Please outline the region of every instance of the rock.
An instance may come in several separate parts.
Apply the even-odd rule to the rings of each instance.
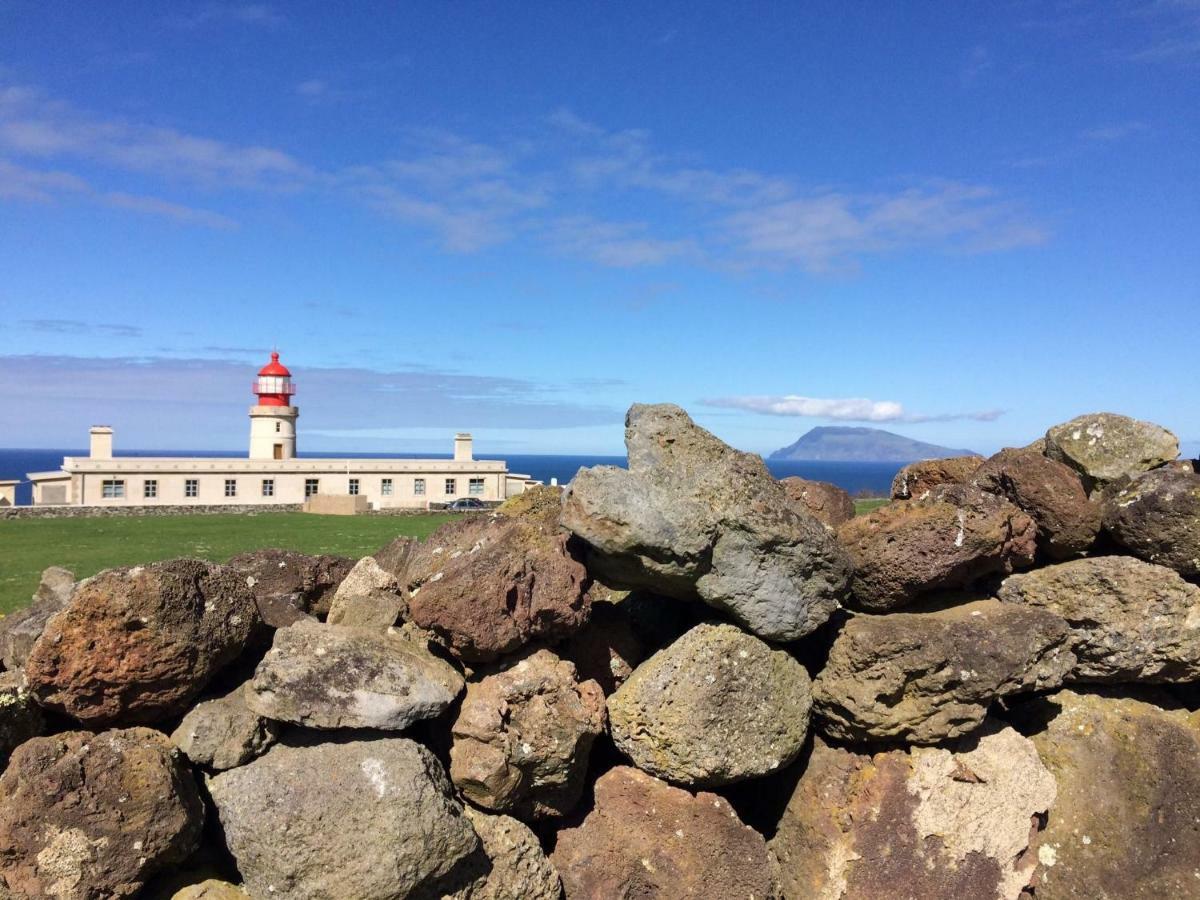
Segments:
[[[533,518],[479,514],[445,525],[411,551],[399,579],[406,590],[410,621],[439,635],[453,653],[469,663],[488,662],[515,651],[534,640],[554,642],[573,634],[588,621],[589,607],[585,593],[588,581],[583,565],[568,552],[567,537],[555,525]]]
[[[373,557],[368,556],[359,561],[337,588],[330,605],[327,621],[334,624],[387,628],[395,624],[406,613],[406,605],[395,576],[383,569]]]
[[[204,817],[203,806],[190,773],[163,734],[143,727],[101,732],[68,732],[29,740],[16,750],[0,781],[0,883],[17,897],[50,896],[80,900],[132,896],[155,873],[183,861],[197,844]]]
[[[1030,516],[1037,526],[1037,548],[1047,559],[1064,560],[1080,556],[1093,545],[1099,532],[1101,514],[1099,505],[1090,501],[1079,475],[1072,469],[1035,451],[1019,449],[1005,449],[988,459],[973,473],[972,482],[984,490],[1004,497]]]
[[[1057,688],[1075,664],[1069,629],[1065,621],[1048,611],[983,599],[937,612],[858,615],[847,621],[833,643],[827,663],[813,684],[814,707],[822,731],[831,737],[851,741],[901,740],[917,744],[932,743],[971,732],[983,722],[992,701],[1016,693]]]
[[[6,766],[12,751],[29,739],[42,734],[45,724],[41,709],[25,685],[23,675],[18,672],[0,673],[0,772]]]
[[[303,621],[276,631],[272,647],[260,663],[244,695],[247,707],[263,717],[319,729],[368,728],[401,731],[417,721],[440,715],[464,688],[461,675],[450,665],[397,632]]]
[[[333,595],[340,583],[354,566],[355,561],[344,557],[328,555],[310,555],[288,550],[269,548],[239,554],[226,563],[245,577],[257,603],[264,623],[271,628],[283,627],[309,615],[325,615]]]
[[[800,503],[814,517],[828,527],[835,529],[856,515],[854,503],[848,492],[830,483],[805,479],[791,475],[780,480],[789,498]]]
[[[563,815],[579,801],[592,742],[605,729],[604,695],[595,681],[577,681],[575,667],[547,650],[539,650],[508,668],[470,684],[453,728],[450,774],[455,785],[468,800],[489,810],[511,812],[523,818]]]
[[[845,592],[849,563],[831,535],[815,518],[803,512],[767,470],[760,457],[736,451],[696,425],[679,406],[634,404],[625,419],[629,469],[605,466],[583,469],[576,475],[564,500],[562,523],[589,545],[588,570],[614,587],[639,588],[680,599],[698,599],[726,613],[760,637],[780,641],[794,640],[811,632],[827,620]]]
[[[1185,682],[1200,680],[1200,587],[1187,583],[1176,571],[1128,557],[1111,556],[1075,560],[1008,577],[997,592],[1001,600],[1050,611],[1066,620],[1071,628],[1078,662],[1069,675],[1069,681],[1127,682]]]
[[[250,710],[245,699],[244,683],[221,697],[199,703],[186,714],[180,724],[171,735],[171,740],[194,764],[221,770],[237,767],[261,755],[277,740],[279,732],[278,724]]]
[[[1188,577],[1200,576],[1200,474],[1177,468],[1164,468],[1137,476],[1104,498],[1104,528],[1113,539],[1136,556],[1173,569]]]
[[[1078,417],[1068,422],[1052,427],[1047,431],[1045,453],[1050,458],[1064,463],[1081,473],[1088,489],[1125,476],[1132,476],[1165,464],[1179,456],[1179,442],[1175,435],[1158,425],[1111,413],[1096,413]]]
[[[960,456],[917,461],[904,466],[893,479],[891,490],[891,499],[925,499],[935,488],[945,485],[963,484],[970,480],[971,476],[983,461],[983,457],[972,455]]]
[[[751,898],[767,900],[780,897],[775,871],[762,836],[741,822],[726,799],[707,792],[692,794],[630,767],[617,767],[604,774],[595,784],[595,806],[579,826],[561,830],[551,860],[561,876],[567,900],[609,900],[613,898]]]
[[[88,724],[154,722],[182,712],[215,673],[240,655],[259,621],[256,605],[242,578],[231,569],[198,560],[179,559],[143,566],[107,570],[83,583],[75,592],[69,605],[51,618],[28,658],[25,669],[29,686],[42,705],[66,713]]]
[[[43,571],[39,585],[30,605],[0,618],[0,655],[4,668],[10,671],[22,670],[36,640],[40,637],[48,620],[68,604],[75,586],[73,573],[61,567],[52,566]]]
[[[249,896],[238,886],[215,879],[209,879],[196,885],[188,886],[175,893],[170,900],[245,900]]]
[[[607,703],[614,742],[640,769],[670,781],[689,786],[719,786],[777,771],[798,757],[807,734],[811,703],[810,680],[804,668],[785,651],[777,650],[730,624],[699,625],[642,664]]]
[[[1058,783],[1058,799],[1039,841],[1038,854],[1044,865],[1036,893],[1038,900],[1093,900],[1097,898],[1147,899],[1197,897],[1200,845],[1200,716],[1182,711],[1167,711],[1135,699],[1063,691],[1018,709],[1036,731],[1031,736],[1041,758]]]
[[[559,876],[545,855],[534,833],[521,822],[508,816],[487,814],[467,805],[464,810],[482,844],[480,870],[471,883],[447,896],[445,900],[561,900],[562,888]]]
[[[958,748],[915,748],[867,755],[816,743],[769,846],[779,866],[785,897],[837,900],[878,900],[882,898],[916,898],[933,900],[1016,900],[1036,878],[1037,857],[1029,849],[1033,824],[1055,804],[1055,782],[1038,757],[1031,741],[993,722]]]
[[[646,645],[635,628],[626,603],[595,602],[592,608],[591,620],[588,626],[565,641],[558,649],[559,655],[575,665],[580,681],[595,680],[607,696],[621,686],[647,654]]]
[[[408,897],[451,872],[479,846],[478,838],[455,799],[441,766],[427,749],[406,738],[387,738],[320,743],[310,746],[278,744],[257,760],[213,777],[208,783],[230,851],[234,854],[248,893],[253,897],[308,898],[353,898],[357,900]]]
[[[520,518],[531,518],[542,521],[557,522],[561,511],[563,488],[555,485],[538,485],[504,501],[496,510],[500,514]]]
[[[1030,517],[1007,501],[972,486],[951,486],[934,489],[926,499],[893,502],[849,521],[838,530],[838,537],[853,562],[851,606],[872,611],[884,611],[906,605],[922,594],[941,589],[965,587],[984,576],[1009,572],[1033,563],[1037,528]]]

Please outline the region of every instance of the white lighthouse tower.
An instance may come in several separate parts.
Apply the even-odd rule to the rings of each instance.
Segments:
[[[251,423],[249,458],[254,459],[293,459],[296,454],[296,420],[300,411],[290,403],[295,391],[290,371],[279,362],[279,352],[271,352],[271,362],[261,369],[252,389],[258,401],[249,411]]]

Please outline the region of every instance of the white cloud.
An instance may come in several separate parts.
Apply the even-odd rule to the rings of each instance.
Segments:
[[[701,402],[709,407],[736,409],[777,416],[818,418],[842,421],[857,421],[881,423],[894,422],[918,423],[923,422],[964,420],[993,421],[1003,414],[1002,410],[990,410],[945,414],[911,414],[906,412],[902,404],[894,401],[877,401],[864,398],[816,398],[797,395],[740,396],[706,399]]]
[[[1149,127],[1145,123],[1138,121],[1127,121],[1084,130],[1080,136],[1087,140],[1101,142],[1113,142],[1149,131]]]
[[[694,241],[682,239],[663,239],[650,236],[648,227],[643,223],[621,223],[596,220],[586,216],[565,217],[550,223],[546,230],[547,240],[561,252],[574,257],[588,259],[608,267],[625,268],[660,265],[676,259],[697,256],[700,250]]]

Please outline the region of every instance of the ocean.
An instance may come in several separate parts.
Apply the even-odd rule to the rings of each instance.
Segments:
[[[855,495],[888,496],[892,479],[903,463],[887,462],[777,461],[766,460],[769,470],[778,478],[796,476],[833,483]],[[504,458],[510,471],[525,474],[547,483],[554,479],[565,485],[580,468],[598,465],[625,465],[625,456],[541,455],[512,454],[492,457],[483,454],[479,458]],[[18,505],[31,503],[30,485],[24,481],[27,473],[58,470],[64,456],[86,456],[88,451],[80,449],[0,449],[0,480],[17,479],[23,481],[17,488]],[[244,457],[246,451],[157,451],[121,450],[120,456],[170,456],[181,457],[202,456],[235,458]],[[298,454],[307,458],[450,458],[444,455],[428,454],[349,453],[318,452]]]

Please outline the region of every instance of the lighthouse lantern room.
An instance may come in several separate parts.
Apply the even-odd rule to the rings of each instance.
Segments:
[[[260,370],[252,388],[258,402],[250,408],[251,429],[249,455],[251,459],[293,459],[296,454],[296,420],[300,411],[291,403],[295,390],[290,371],[280,363],[278,352],[272,352],[270,362]]]

